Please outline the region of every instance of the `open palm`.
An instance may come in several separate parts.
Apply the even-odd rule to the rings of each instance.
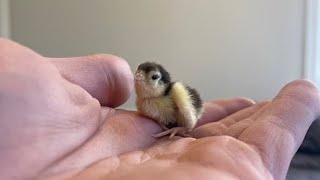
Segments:
[[[0,112],[1,116],[0,123],[0,173],[7,179],[43,178],[54,179],[71,178],[86,179],[210,179],[214,177],[218,179],[284,179],[287,170],[292,157],[300,145],[311,123],[319,116],[320,106],[319,90],[311,83],[306,81],[295,81],[285,86],[273,100],[256,104],[249,100],[242,98],[222,100],[206,103],[204,117],[192,132],[193,138],[184,138],[176,137],[170,140],[166,137],[157,140],[150,135],[161,131],[160,127],[153,121],[135,112],[113,109],[127,100],[133,87],[132,75],[130,69],[125,61],[112,55],[96,55],[84,57],[55,59],[42,57],[31,50],[10,41],[0,39]]]

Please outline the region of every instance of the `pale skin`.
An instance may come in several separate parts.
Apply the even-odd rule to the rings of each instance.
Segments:
[[[192,132],[193,138],[174,137],[171,141],[166,137],[159,139],[153,138],[152,135],[161,131],[160,125],[136,112],[113,109],[126,101],[133,89],[133,77],[128,64],[121,58],[110,55],[96,55],[84,57],[55,59],[44,57],[25,47],[4,39],[0,39],[0,159],[0,169],[1,179],[25,179],[34,178],[61,179],[65,178],[78,179],[207,179],[284,179],[291,159],[301,143],[310,125],[320,114],[320,98],[319,91],[314,84],[303,80],[294,81],[285,86],[273,100],[256,104],[245,98],[224,99],[205,103],[205,112],[197,127]]]

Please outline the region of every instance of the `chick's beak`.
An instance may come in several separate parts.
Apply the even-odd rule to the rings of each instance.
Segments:
[[[144,76],[142,72],[141,71],[137,71],[135,74],[134,79],[136,81],[140,81],[144,80]]]

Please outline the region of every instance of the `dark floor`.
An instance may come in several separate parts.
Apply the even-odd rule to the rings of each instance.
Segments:
[[[320,171],[317,169],[314,170],[310,169],[303,169],[291,168],[288,173],[287,176],[286,180],[320,180]]]

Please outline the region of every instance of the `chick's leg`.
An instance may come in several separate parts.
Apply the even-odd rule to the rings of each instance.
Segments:
[[[160,125],[162,129],[166,131],[167,130],[168,130],[170,129],[163,124],[161,123],[158,124]]]
[[[170,134],[169,140],[170,139],[174,136],[176,135],[184,137],[192,137],[188,133],[190,130],[188,128],[182,127],[176,127],[169,129],[157,134],[153,135],[153,137],[160,138],[165,136],[169,134]]]

